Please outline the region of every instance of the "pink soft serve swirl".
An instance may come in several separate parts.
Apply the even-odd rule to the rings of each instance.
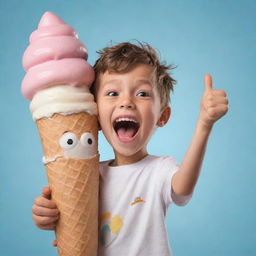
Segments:
[[[37,91],[51,86],[58,85],[85,86],[90,86],[94,79],[94,73],[93,69],[86,61],[88,56],[86,48],[81,41],[79,41],[76,33],[72,28],[64,23],[61,19],[51,12],[46,12],[42,17],[38,26],[38,29],[31,34],[30,39],[30,44],[24,53],[23,58],[23,67],[27,72],[22,82],[21,89],[23,96],[31,101],[34,95]]]

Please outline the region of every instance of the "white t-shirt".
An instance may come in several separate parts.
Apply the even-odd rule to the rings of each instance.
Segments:
[[[171,192],[171,179],[173,175],[178,169],[178,164],[176,160],[169,156],[163,156],[161,157],[149,155],[134,164],[112,167],[108,165],[112,160],[100,162],[100,210],[99,245],[98,256],[168,256],[172,255],[168,242],[168,238],[165,223],[165,218],[168,207],[172,202],[179,205],[184,205],[190,200],[191,196],[178,196]]]

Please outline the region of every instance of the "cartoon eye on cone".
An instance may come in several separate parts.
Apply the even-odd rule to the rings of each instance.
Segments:
[[[37,29],[30,35],[30,43],[23,56],[23,66],[27,73],[22,82],[22,93],[24,97],[31,101],[30,108],[33,118],[37,124],[44,153],[43,161],[46,168],[49,185],[52,191],[52,199],[56,204],[60,212],[60,217],[56,229],[56,236],[58,243],[58,251],[60,256],[92,256],[97,254],[98,240],[98,207],[99,173],[98,134],[97,107],[93,96],[88,90],[94,79],[94,72],[92,68],[86,61],[88,56],[86,47],[78,40],[76,32],[53,13],[47,12],[42,17]]]

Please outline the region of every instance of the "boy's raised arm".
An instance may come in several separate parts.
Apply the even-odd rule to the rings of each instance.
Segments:
[[[205,75],[205,90],[201,101],[199,118],[198,118],[194,134],[192,140],[183,160],[178,171],[174,175],[172,179],[172,189],[176,195],[188,195],[192,193],[198,178],[201,167],[206,149],[207,141],[214,123],[226,114],[228,110],[228,101],[227,96],[224,90],[217,90],[212,88],[212,79],[210,75]]]

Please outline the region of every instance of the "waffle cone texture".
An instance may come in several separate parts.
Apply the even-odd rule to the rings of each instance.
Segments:
[[[53,161],[46,164],[46,170],[48,179],[48,183],[52,191],[52,199],[56,204],[60,212],[60,218],[57,224],[56,231],[56,237],[58,244],[58,251],[60,256],[96,256],[98,245],[98,207],[99,185],[99,154],[92,158],[86,159],[70,158],[60,157]],[[59,139],[66,131],[74,133],[79,137],[86,132],[91,132],[96,140],[96,145],[98,145],[97,137],[98,133],[98,122],[96,116],[85,113],[79,113],[68,115],[55,114],[50,118],[43,118],[36,121],[38,128],[45,156],[49,158],[63,154],[63,150],[59,144]]]

